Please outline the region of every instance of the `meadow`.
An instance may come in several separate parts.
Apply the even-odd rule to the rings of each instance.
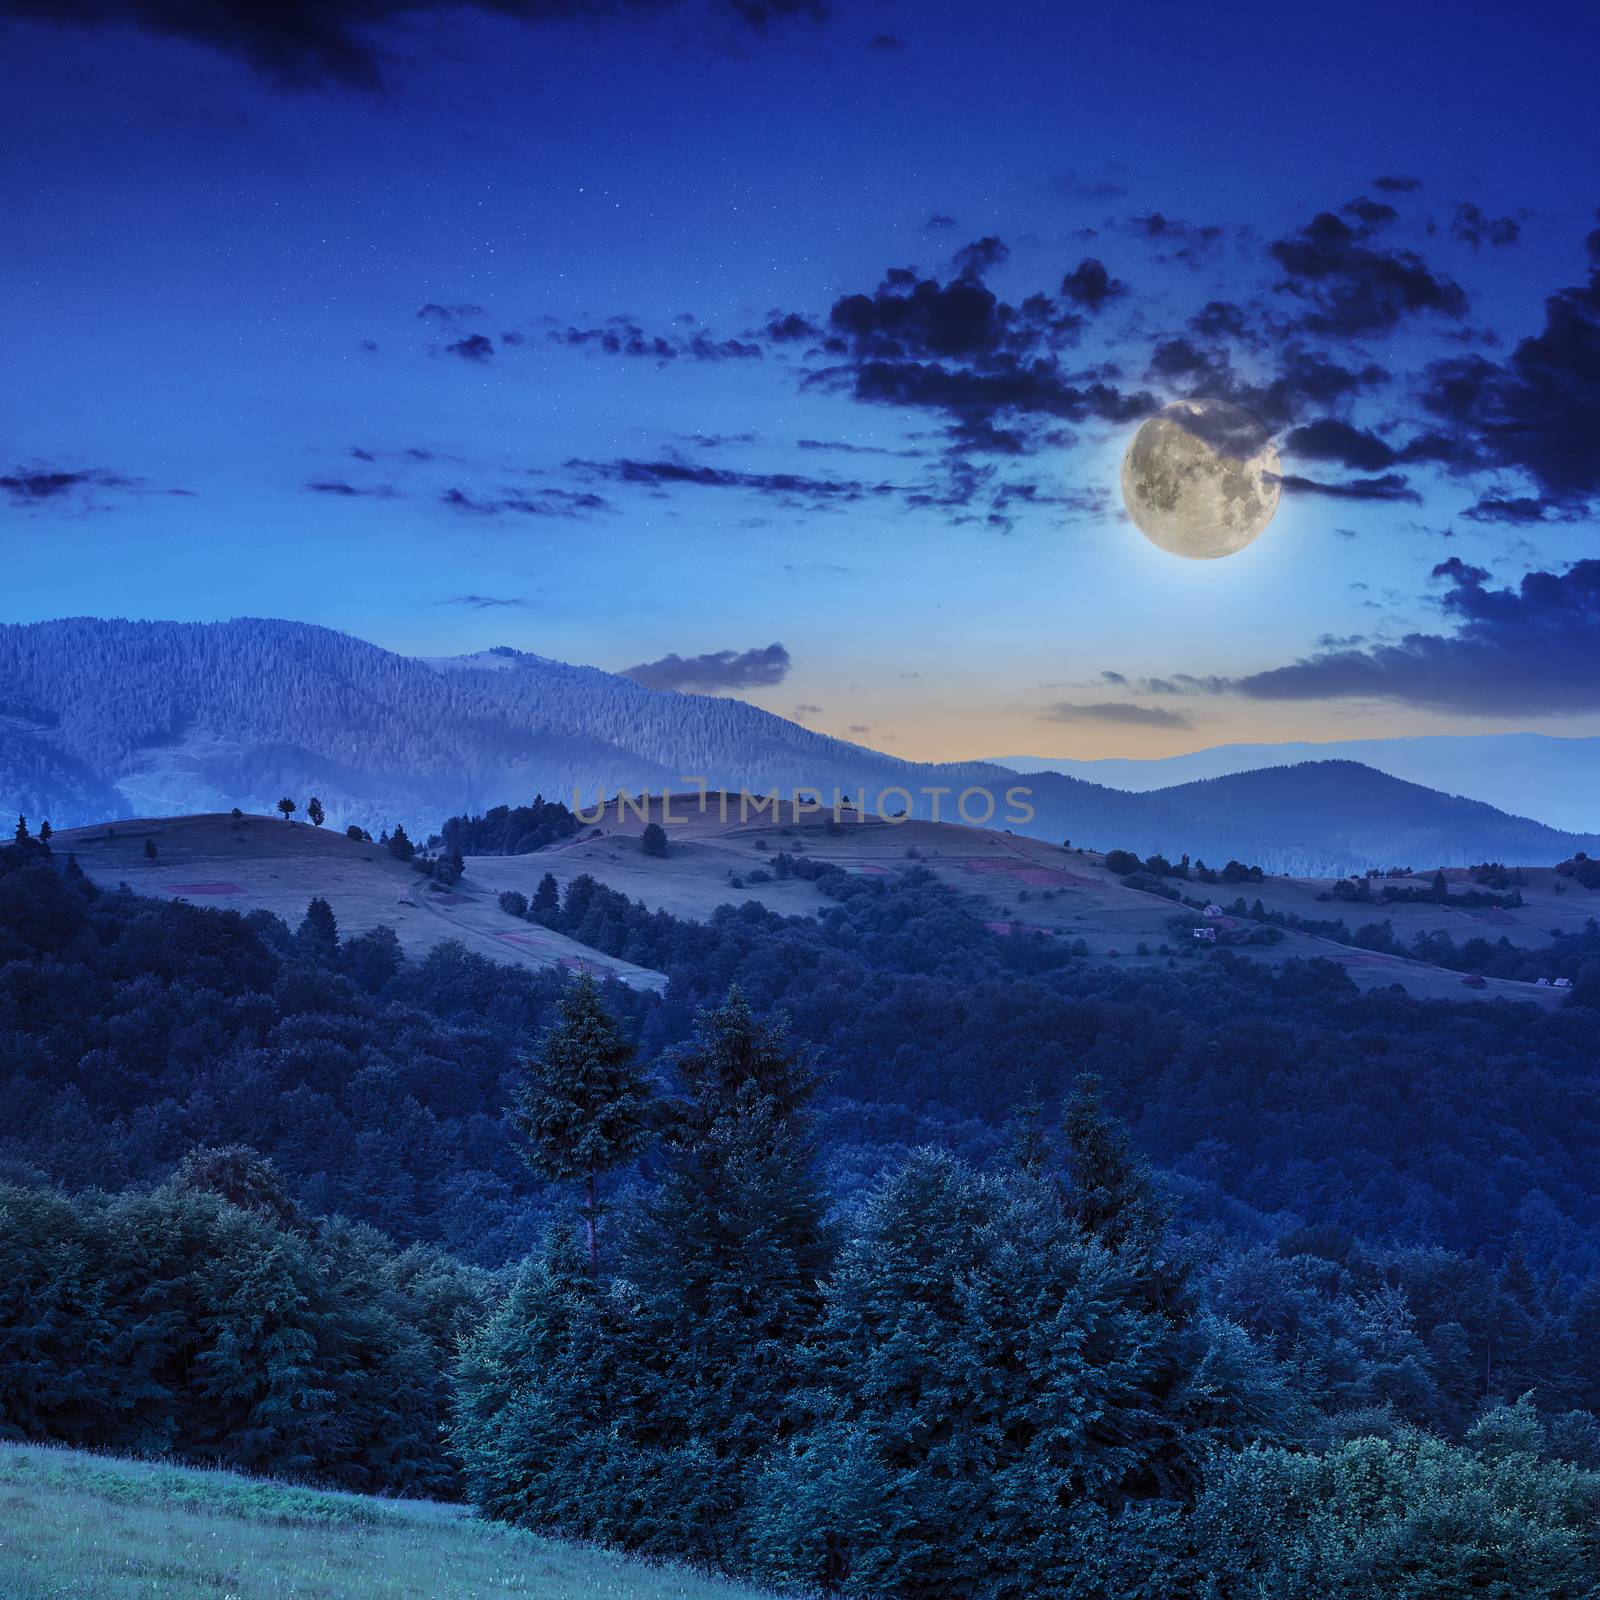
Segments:
[[[671,1568],[650,1567],[610,1553],[568,1546],[476,1518],[459,1506],[332,1493],[235,1475],[35,1446],[0,1445],[0,1594],[7,1600],[602,1600],[755,1600],[756,1591]]]

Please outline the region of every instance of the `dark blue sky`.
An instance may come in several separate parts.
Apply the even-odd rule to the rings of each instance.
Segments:
[[[6,621],[85,613],[196,618],[273,614],[326,623],[408,652],[449,654],[500,642],[614,669],[659,662],[651,681],[725,687],[814,726],[913,755],[1159,753],[1232,739],[1508,728],[1600,732],[1600,570],[1591,505],[1600,487],[1600,189],[1593,11],[1576,7],[1229,8],[838,4],[824,17],[643,4],[560,24],[462,7],[416,12],[380,1],[276,10],[271,28],[219,4],[208,41],[166,36],[162,0],[0,4],[0,206],[8,353],[0,394],[0,509]],[[1227,561],[1184,563],[1148,545],[1121,512],[1116,463],[1146,409],[1188,393],[1239,399],[1277,432],[1287,492],[1267,534]],[[121,19],[89,28],[16,20],[42,10]]]

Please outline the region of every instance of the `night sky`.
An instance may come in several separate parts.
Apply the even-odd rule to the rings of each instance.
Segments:
[[[279,616],[327,624],[410,654],[451,655],[501,643],[678,687],[729,691],[814,727],[910,756],[1163,754],[1234,740],[1519,729],[1600,734],[1600,130],[1592,86],[1600,26],[1591,7],[911,4],[588,5],[581,0],[417,9],[382,0],[191,8],[154,0],[0,0],[0,291],[8,342],[0,388],[0,618]],[[1151,546],[1122,512],[1117,463],[1141,417],[1185,394],[1233,398],[1273,430],[1283,457],[1284,501],[1267,533],[1236,557],[1189,563]],[[205,39],[163,19],[206,15]]]

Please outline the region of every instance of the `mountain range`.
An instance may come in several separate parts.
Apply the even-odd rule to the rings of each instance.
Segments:
[[[990,791],[1002,826],[1009,789],[1027,788],[1034,816],[1016,831],[1096,847],[1256,862],[1268,870],[1316,877],[1379,865],[1462,865],[1485,859],[1546,865],[1582,849],[1600,855],[1600,841],[1415,784],[1352,761],[1320,761],[1242,772],[1136,794],[1055,770],[1020,775],[996,763],[918,764],[820,734],[734,699],[651,690],[627,678],[506,648],[446,660],[406,657],[323,627],[257,618],[207,624],[70,619],[0,627],[0,809],[67,827],[120,818],[225,810],[271,811],[279,796],[320,797],[332,821],[429,833],[447,816],[531,798],[689,789],[691,776],[720,789],[909,790],[916,815],[930,814],[929,789]]]
[[[1229,744],[1164,758],[1063,759],[1021,755],[995,758],[995,764],[1023,773],[1051,771],[1131,792],[1149,792],[1197,780],[1307,762],[1354,761],[1415,784],[1481,801],[1499,809],[1533,817],[1553,827],[1578,833],[1600,829],[1600,737],[1562,737],[1530,733],[1463,734],[1270,744]]]

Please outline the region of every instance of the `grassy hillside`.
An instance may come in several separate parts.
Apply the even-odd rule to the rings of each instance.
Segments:
[[[142,819],[57,833],[59,849],[73,853],[92,880],[109,890],[124,882],[141,894],[178,898],[221,909],[270,911],[297,927],[312,896],[327,898],[344,933],[356,933],[381,925],[393,928],[407,954],[417,960],[448,939],[496,961],[538,969],[557,967],[612,973],[638,989],[660,989],[666,982],[661,975],[600,954],[552,932],[519,927],[501,913],[495,896],[471,870],[449,893],[442,893],[380,846],[349,840],[342,831],[291,824],[272,817],[217,815]],[[154,860],[145,855],[146,839],[157,847]]]
[[[568,1547],[473,1518],[458,1507],[326,1493],[235,1476],[36,1447],[0,1445],[0,1594],[8,1600],[422,1600],[740,1600],[755,1600],[755,1591],[671,1569],[650,1569],[606,1553]]]

